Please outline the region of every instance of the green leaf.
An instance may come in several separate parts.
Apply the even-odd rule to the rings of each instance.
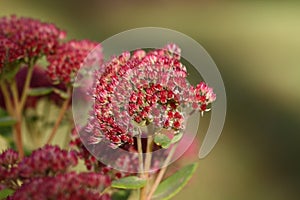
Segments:
[[[51,88],[45,87],[40,87],[38,88],[32,88],[28,91],[28,95],[33,96],[39,96],[46,95],[52,92],[53,92],[53,88],[49,87]]]
[[[163,148],[167,149],[171,144],[171,139],[167,136],[164,134],[158,133],[160,134],[156,134],[154,138],[154,141],[155,143]]]
[[[16,122],[17,121],[13,118],[9,116],[5,117],[0,118],[0,127],[7,126],[11,126],[15,124]]]
[[[17,73],[20,69],[20,64],[17,62],[13,64],[11,63],[4,64],[4,68],[2,69],[1,78],[5,79],[10,82],[11,81],[12,81],[14,77],[15,77]]]
[[[10,195],[14,193],[14,191],[10,189],[2,189],[4,190],[0,190],[0,199],[4,199]]]
[[[183,136],[183,132],[181,132],[175,135],[174,136],[172,139],[171,143],[173,144],[176,143],[181,140],[182,136]]]
[[[69,95],[64,91],[54,88],[53,87],[53,91],[57,94],[62,98],[65,99],[69,98]]]
[[[112,199],[113,200],[121,200],[128,199],[129,195],[130,197],[131,191],[132,190],[117,190],[117,191],[113,193],[111,197]]]
[[[123,178],[113,181],[111,187],[115,188],[124,189],[138,189],[144,187],[146,184],[146,180],[135,176],[129,176],[124,178]]]
[[[197,163],[193,163],[195,164],[188,165],[178,171],[166,179],[162,182],[160,184],[154,194],[152,198],[152,200],[167,200],[173,197],[180,191],[181,191],[191,178],[194,172],[195,172],[198,165]]]

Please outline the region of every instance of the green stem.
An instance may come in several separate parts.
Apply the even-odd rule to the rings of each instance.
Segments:
[[[100,194],[101,197],[103,195],[110,192],[111,188],[112,187],[108,187],[104,189]]]
[[[153,140],[153,136],[148,133],[147,143],[146,154],[145,163],[145,167],[143,175],[143,178],[147,180],[147,184],[141,189],[140,198],[141,200],[145,200],[147,199],[147,195],[149,186],[149,173],[151,166],[152,154]]]
[[[34,66],[34,62],[30,62],[29,60],[28,65],[28,69],[26,79],[24,85],[22,94],[20,100],[20,110],[22,111],[24,107],[28,94],[28,91],[30,87],[30,84],[33,72]]]
[[[137,137],[137,144],[138,150],[139,166],[139,171],[140,169],[139,173],[142,175],[144,172],[143,156],[142,145],[141,136],[141,132]]]
[[[74,127],[74,121],[72,119],[68,119],[69,123],[68,124],[67,131],[65,135],[65,139],[64,142],[63,147],[67,149],[70,148],[70,145],[69,145],[71,137],[70,133],[72,132],[72,128]]]
[[[15,115],[12,113],[14,112],[13,109],[12,102],[11,104],[10,94],[9,92],[6,84],[5,81],[2,81],[1,80],[0,85],[4,99],[5,106],[10,116],[11,116]]]
[[[174,144],[167,157],[164,163],[163,164],[162,168],[159,173],[152,187],[146,200],[151,200],[151,198],[156,190],[162,179],[167,169],[169,162],[170,164],[171,159],[173,156],[178,145],[178,143]]]
[[[62,106],[59,114],[53,128],[47,141],[47,144],[51,143],[54,138],[54,137],[61,122],[68,108],[70,100],[71,100],[71,87],[68,87],[67,90],[68,97],[67,98],[64,102]]]
[[[20,109],[19,102],[18,88],[17,87],[16,82],[17,81],[13,80],[10,86],[11,86],[12,96],[13,96],[14,108],[14,115],[16,119],[16,123],[14,126],[14,132],[13,130],[15,142],[19,153],[20,158],[23,158],[24,156],[24,152],[22,138],[22,133],[21,129],[22,123],[22,110]]]
[[[150,169],[151,168],[152,152],[153,142],[153,138],[152,134],[151,137],[149,134],[147,141],[146,159],[145,160],[145,174],[146,178],[148,178]]]

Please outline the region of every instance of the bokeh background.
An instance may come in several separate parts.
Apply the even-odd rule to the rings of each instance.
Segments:
[[[165,27],[182,32],[196,40],[209,52],[222,74],[227,94],[228,107],[226,123],[219,142],[209,156],[199,162],[200,166],[192,182],[174,199],[179,200],[183,199],[228,200],[294,200],[299,199],[300,193],[300,84],[300,1],[223,1],[207,0],[203,1],[177,0],[126,1],[118,0],[109,1],[93,0],[80,1],[74,0],[53,0],[49,1],[35,0],[0,0],[0,16],[14,14],[36,18],[54,23],[68,32],[68,38],[82,39],[86,38],[100,42],[113,35],[125,30],[138,27],[151,26]]]

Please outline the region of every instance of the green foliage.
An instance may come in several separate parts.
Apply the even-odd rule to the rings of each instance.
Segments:
[[[183,136],[183,133],[181,132],[175,135],[174,136],[171,141],[172,144],[179,142]]]
[[[156,134],[154,138],[154,141],[155,143],[163,148],[167,149],[171,144],[171,139],[167,136],[164,134],[158,133],[160,134]]]
[[[194,172],[195,172],[198,165],[199,164],[195,163],[186,166],[175,173],[166,179],[162,182],[160,184],[154,194],[152,198],[152,200],[166,200],[170,199],[176,195],[179,191],[181,191],[191,178]]]
[[[53,88],[49,87],[40,87],[38,88],[32,88],[28,91],[28,95],[31,96],[40,96],[50,94],[52,91],[53,93]]]
[[[0,120],[0,127],[11,126],[15,124],[16,122],[16,120],[12,117],[7,116],[5,117],[1,117]]]
[[[61,98],[65,99],[69,98],[69,95],[65,92],[61,90],[54,88],[53,87],[53,92],[59,95]]]
[[[138,189],[144,187],[146,184],[146,180],[143,179],[135,176],[130,176],[116,180],[113,181],[111,187],[121,189]]]
[[[129,190],[117,190],[117,191],[113,193],[111,198],[113,199],[111,200],[123,200],[128,199],[128,198],[130,195],[131,191]]]
[[[4,199],[10,195],[14,193],[14,191],[10,189],[4,189],[0,191],[0,199]]]

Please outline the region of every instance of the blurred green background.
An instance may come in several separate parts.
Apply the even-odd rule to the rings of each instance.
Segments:
[[[53,22],[68,32],[68,38],[89,39],[100,42],[115,34],[128,29],[147,26],[155,26],[169,28],[182,32],[198,41],[210,54],[216,63],[223,77],[227,93],[228,108],[226,122],[224,130],[218,143],[210,155],[203,160],[199,161],[200,165],[198,172],[193,181],[174,199],[237,200],[268,200],[290,200],[299,199],[300,193],[300,108],[299,104],[300,100],[300,2],[294,1],[191,1],[167,0],[137,1],[108,1],[94,0],[90,1],[60,0],[43,1],[39,0],[0,0],[0,16],[13,14],[38,18],[45,21]]]

